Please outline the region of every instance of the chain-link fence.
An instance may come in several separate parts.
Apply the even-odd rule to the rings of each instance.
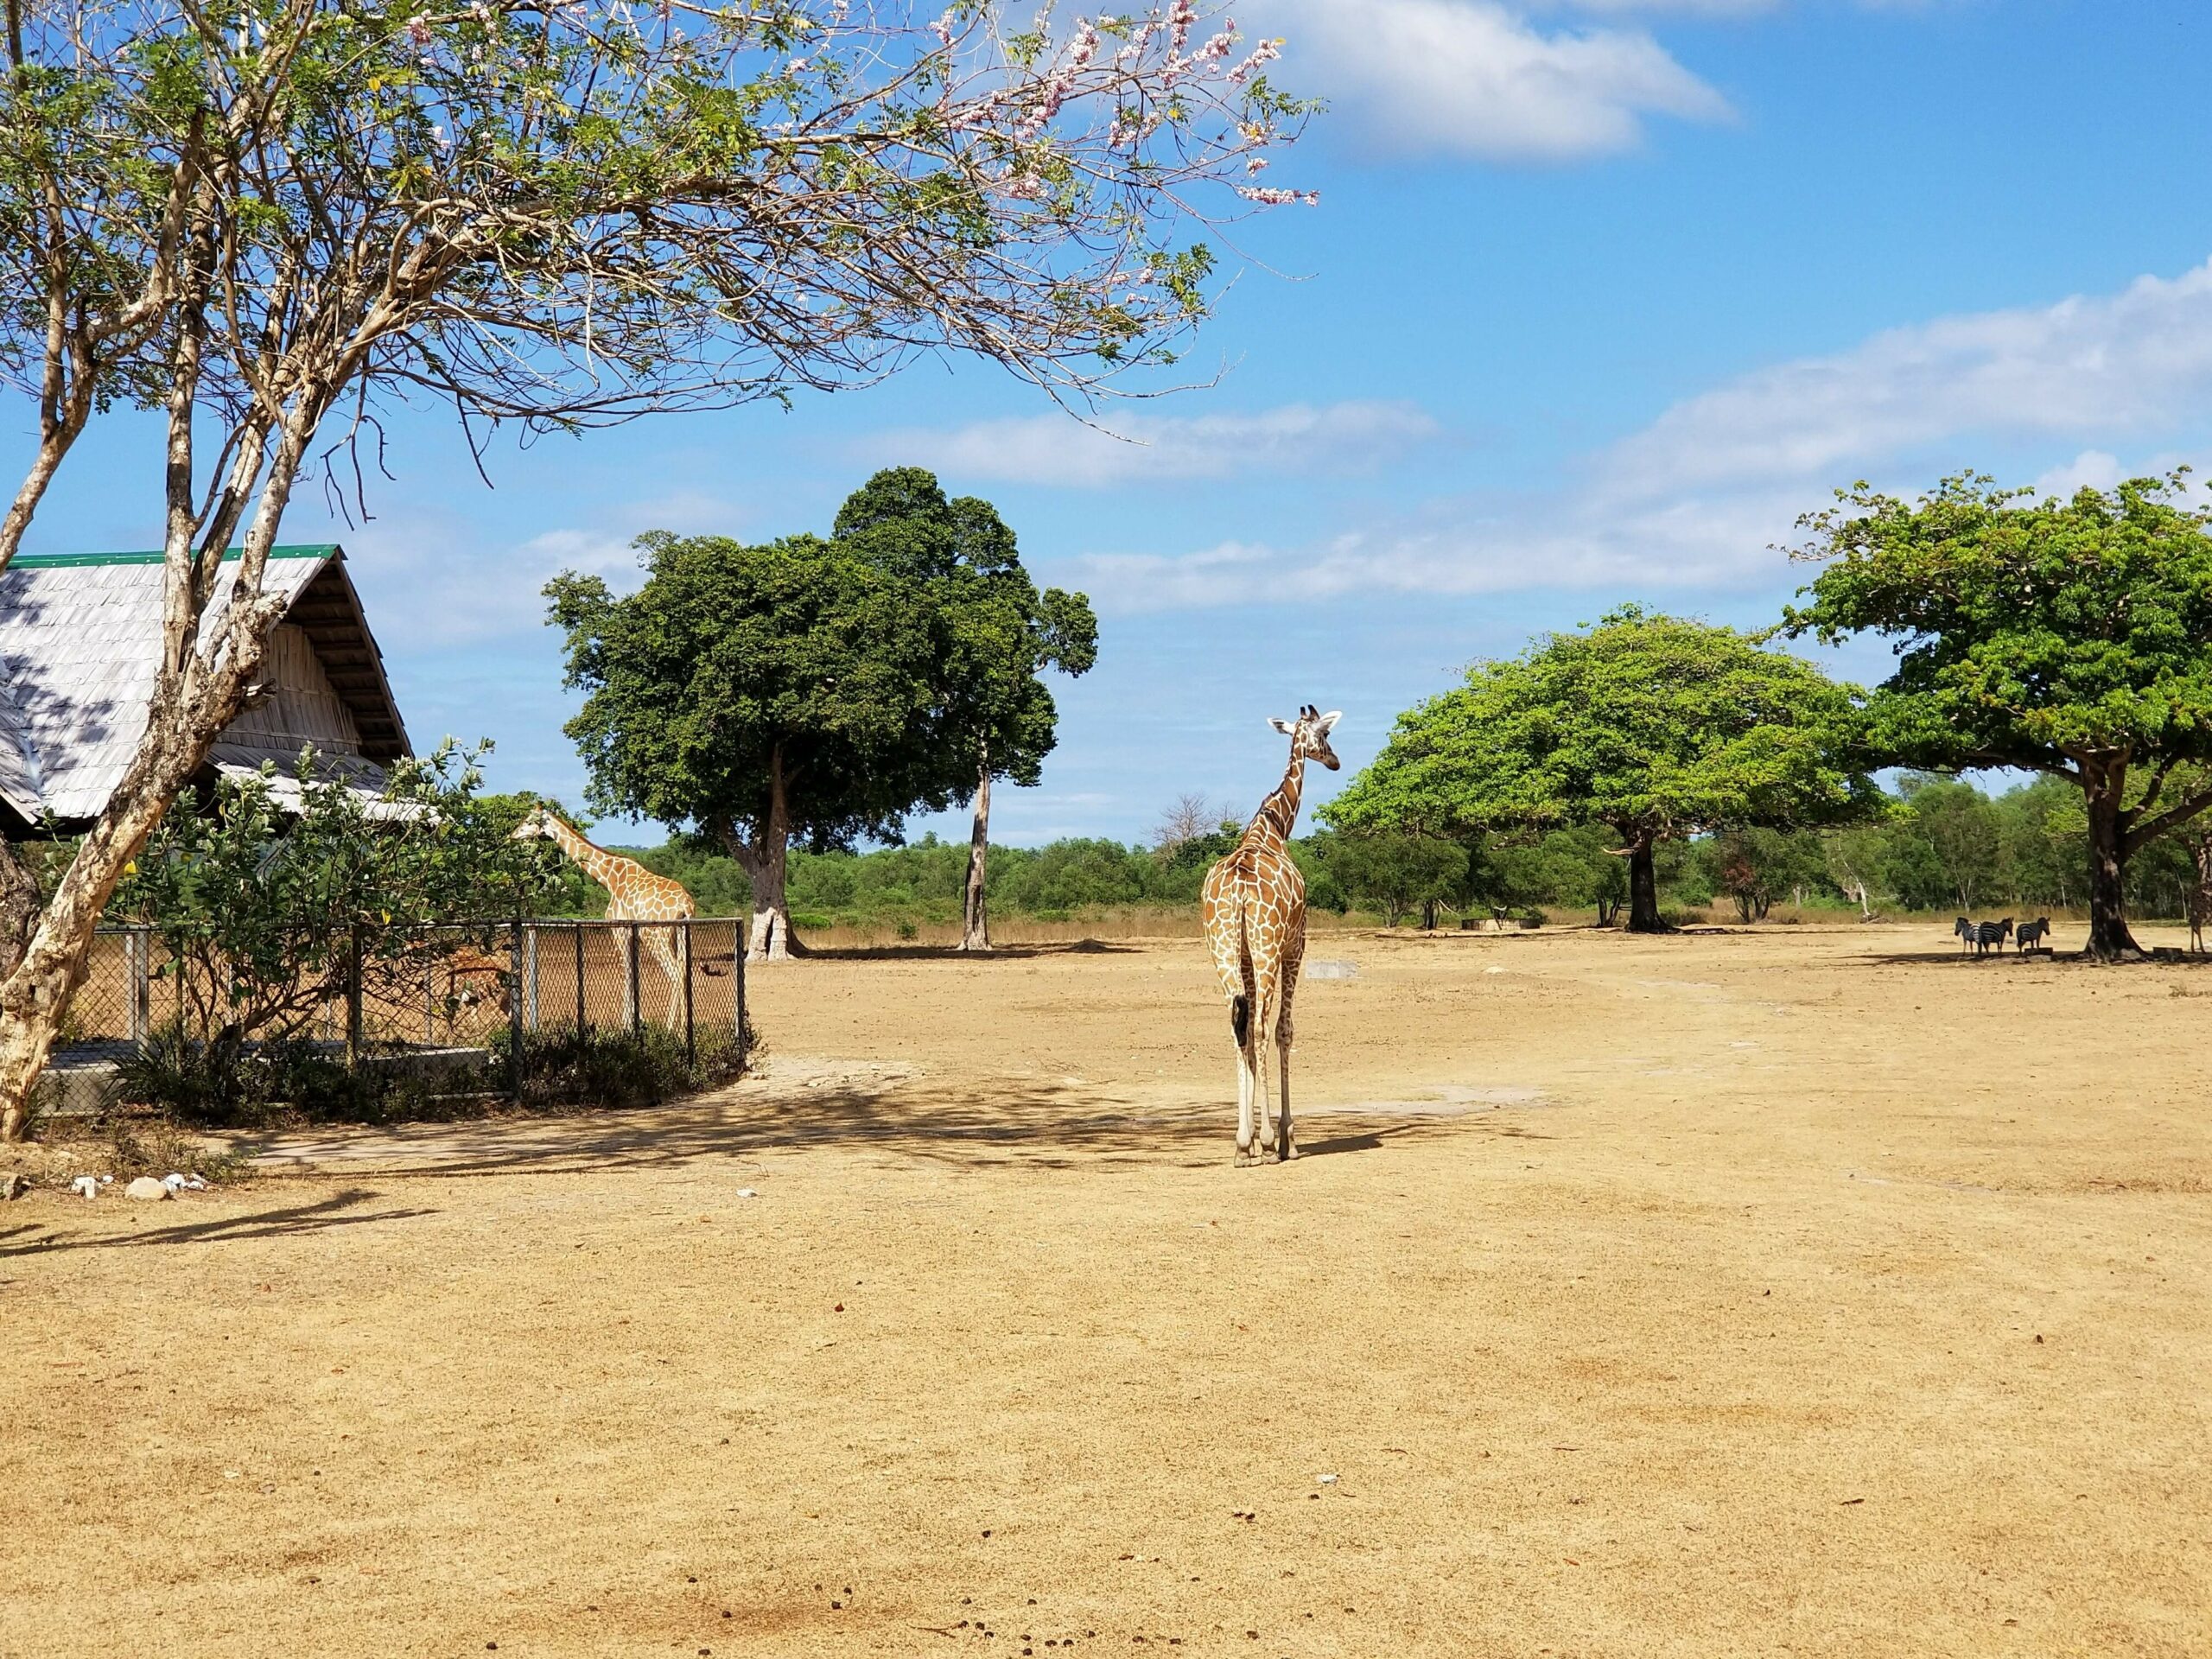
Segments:
[[[365,925],[298,969],[296,983],[278,988],[287,1007],[283,1024],[292,1039],[329,1045],[353,1063],[367,1053],[522,1052],[532,1033],[662,1030],[682,1043],[688,1061],[735,1048],[742,1066],[745,1008],[742,920],[706,918],[666,923],[532,920],[498,923]],[[203,1041],[225,1014],[219,958],[175,959],[157,929],[103,927],[95,938],[86,978],[73,999],[55,1059],[95,1062],[127,1054],[167,1027]]]

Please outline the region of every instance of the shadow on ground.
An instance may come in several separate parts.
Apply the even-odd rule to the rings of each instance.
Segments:
[[[463,1176],[513,1172],[582,1173],[678,1166],[694,1160],[815,1147],[872,1150],[950,1166],[1100,1169],[1228,1165],[1232,1152],[1234,1103],[1121,1093],[1097,1086],[1016,1078],[946,1087],[914,1076],[857,1077],[829,1071],[753,1080],[690,1102],[616,1112],[242,1137],[232,1143],[264,1169]],[[1300,1123],[1311,1156],[1378,1150],[1385,1144],[1469,1134],[1520,1137],[1531,1132],[1495,1113],[1451,1117],[1355,1109],[1309,1115]]]
[[[357,1207],[378,1195],[366,1189],[347,1188],[311,1203],[181,1223],[171,1226],[121,1233],[82,1233],[26,1226],[0,1233],[0,1257],[34,1255],[56,1250],[176,1245],[295,1236],[382,1221],[404,1220],[435,1212],[423,1208],[391,1208],[361,1212]]]

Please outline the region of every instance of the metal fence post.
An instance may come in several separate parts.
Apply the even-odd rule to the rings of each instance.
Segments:
[[[749,1056],[747,1043],[746,939],[743,923],[733,923],[733,969],[734,979],[734,1033],[738,1058],[736,1075],[742,1077],[748,1068]]]
[[[509,1077],[511,1098],[518,1103],[522,1095],[524,1016],[522,986],[524,929],[519,917],[512,922],[510,944],[512,973],[509,996],[509,1032],[510,1042]],[[535,983],[533,973],[531,983],[531,994],[534,1002]]]
[[[141,927],[129,930],[124,937],[126,970],[130,981],[128,1020],[130,1041],[143,1045],[150,1034],[150,998],[149,979],[150,969],[150,929]]]
[[[524,934],[525,955],[525,976],[527,1003],[526,1021],[528,1029],[534,1032],[540,1028],[538,998],[539,988],[539,930],[534,924],[526,928]]]
[[[345,976],[346,1022],[345,1063],[349,1071],[358,1068],[363,1044],[363,995],[362,949],[363,924],[355,921],[351,929]]]
[[[683,924],[683,1007],[687,1065],[696,1065],[697,1057],[694,1017],[693,965],[694,960],[693,931],[696,924],[692,918],[686,918]]]
[[[626,1022],[632,1035],[639,1030],[642,1017],[639,976],[639,925],[633,921],[628,925],[626,937]]]
[[[585,936],[584,924],[580,920],[574,925],[575,975],[575,1027],[578,1039],[582,1038],[586,1028],[586,993],[584,967]]]

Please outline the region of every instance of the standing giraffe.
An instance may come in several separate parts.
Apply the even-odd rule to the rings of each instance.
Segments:
[[[1239,1099],[1235,1161],[1240,1166],[1260,1162],[1269,1151],[1284,1161],[1296,1157],[1290,1097],[1293,1005],[1305,944],[1306,884],[1287,846],[1300,808],[1305,762],[1311,758],[1334,772],[1340,765],[1327,740],[1341,712],[1319,713],[1309,703],[1294,724],[1273,718],[1270,726],[1292,738],[1289,762],[1281,785],[1262,802],[1234,851],[1211,867],[1202,892],[1202,921],[1224,992],[1230,1001],[1232,1031],[1238,1046]],[[1263,1060],[1271,1021],[1281,1072],[1279,1116],[1270,1116]]]
[[[663,923],[690,920],[696,914],[696,901],[680,883],[652,872],[635,861],[597,847],[563,819],[541,806],[534,809],[513,834],[516,840],[538,836],[552,840],[588,877],[605,887],[610,896],[605,914],[609,921]],[[678,1028],[684,974],[671,927],[643,929],[641,938],[668,978],[671,989],[666,1018],[671,1032]]]

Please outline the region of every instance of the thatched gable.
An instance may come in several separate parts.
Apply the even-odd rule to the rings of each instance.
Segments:
[[[64,830],[83,827],[97,816],[120,780],[142,735],[159,659],[163,566],[159,553],[18,556],[0,576],[0,801],[17,829],[48,820]],[[407,736],[340,547],[326,545],[277,547],[267,563],[264,590],[291,600],[264,659],[261,694],[220,736],[209,758],[212,772],[245,772],[270,760],[289,773],[304,746],[316,749],[322,774],[380,788],[383,766],[409,752]],[[232,553],[209,607],[210,626],[227,603],[238,555]]]

